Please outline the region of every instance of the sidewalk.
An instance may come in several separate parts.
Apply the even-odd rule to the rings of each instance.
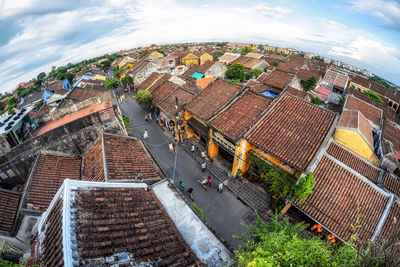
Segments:
[[[268,193],[262,188],[260,188],[245,179],[243,179],[240,181],[227,173],[231,170],[226,171],[219,167],[217,164],[208,162],[206,166],[207,170],[211,172],[215,178],[219,180],[219,182],[224,182],[225,188],[227,188],[240,200],[249,207],[253,210],[257,210],[260,215],[266,214],[267,210],[272,206],[273,202]],[[197,142],[192,139],[186,139],[182,144],[183,148],[185,148],[191,154],[190,150],[193,143],[197,148],[195,153],[193,156],[197,161],[201,162],[203,161],[200,150],[197,146]]]

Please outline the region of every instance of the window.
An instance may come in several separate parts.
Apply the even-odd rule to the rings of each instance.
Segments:
[[[361,92],[361,90],[358,86],[357,89],[357,91]]]
[[[388,105],[391,109],[393,105],[393,102],[391,101],[389,101]]]
[[[398,104],[393,104],[393,109],[396,110],[397,110],[398,106]]]
[[[350,87],[353,89],[355,89],[355,86],[353,85]]]

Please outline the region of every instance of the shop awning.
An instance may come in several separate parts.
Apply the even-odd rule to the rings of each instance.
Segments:
[[[204,137],[208,138],[209,136],[209,127],[204,126],[204,125],[194,118],[192,116],[191,118],[187,120],[187,122],[192,129],[197,133],[204,136]]]

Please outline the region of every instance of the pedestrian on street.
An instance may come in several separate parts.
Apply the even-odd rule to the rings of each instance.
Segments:
[[[203,151],[202,150],[201,155],[203,159],[204,161],[206,157],[206,151]]]
[[[188,191],[189,195],[191,200],[194,201],[193,194],[193,188],[189,188]]]
[[[173,142],[169,143],[169,149],[172,154],[173,152],[173,144],[172,143]]]
[[[211,186],[211,178],[209,175],[207,179],[207,184],[208,184],[210,188]]]
[[[151,121],[152,120],[152,116],[151,111],[148,115],[149,120]]]
[[[179,189],[182,191],[184,191],[184,183],[185,182],[181,181],[179,183]]]
[[[195,147],[192,143],[191,150],[191,152],[194,157],[195,150]]]
[[[203,163],[201,165],[202,172],[205,172],[206,166],[206,164],[204,160]]]
[[[222,193],[223,187],[223,183],[221,183],[223,182],[219,183],[217,191],[220,193]]]
[[[149,138],[147,129],[146,129],[143,134],[143,138],[146,140]]]
[[[175,142],[172,142],[172,152],[175,153],[176,151],[176,146]]]
[[[145,117],[145,121],[148,122],[148,114],[146,114]]]

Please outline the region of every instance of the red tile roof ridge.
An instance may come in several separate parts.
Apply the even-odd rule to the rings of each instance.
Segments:
[[[380,116],[382,119],[383,115],[383,110],[363,100],[359,98],[352,94],[349,94],[347,97],[343,107],[343,110],[352,110],[347,108],[346,107],[349,97],[353,97],[354,98],[358,101],[360,101],[364,104],[378,111],[380,111],[381,115]],[[373,123],[375,123],[369,119],[367,120],[370,121]],[[363,113],[364,117],[366,116]],[[376,125],[379,126],[381,125]]]

